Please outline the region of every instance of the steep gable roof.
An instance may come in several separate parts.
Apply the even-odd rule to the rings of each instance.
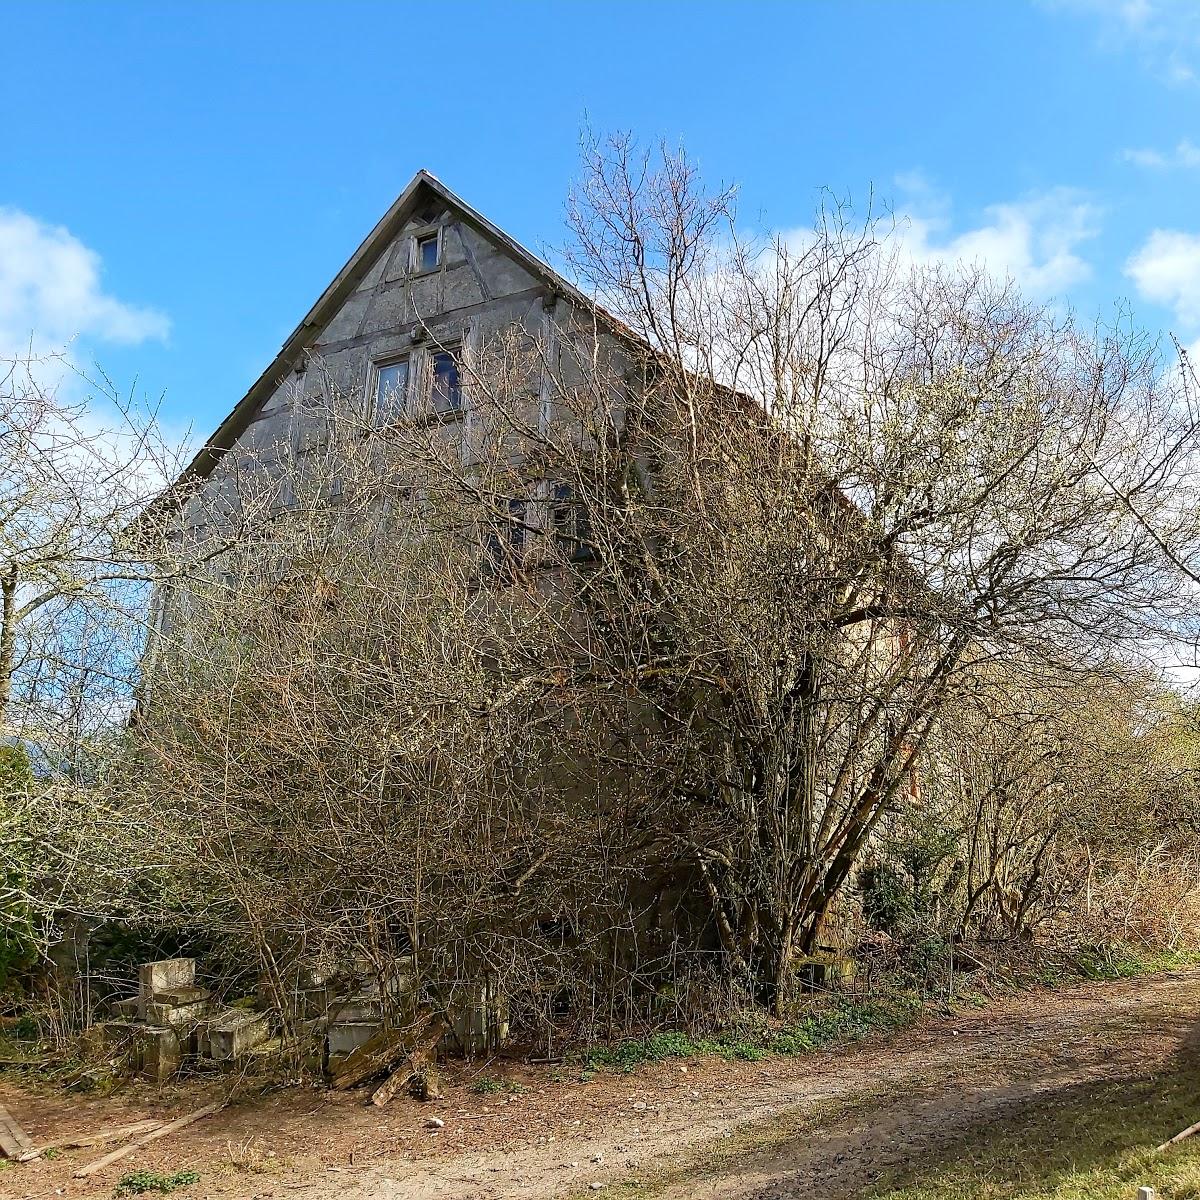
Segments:
[[[178,494],[181,486],[190,480],[207,478],[220,457],[245,431],[258,408],[279,382],[295,365],[303,351],[311,346],[381,253],[399,233],[411,217],[434,199],[441,201],[494,242],[535,276],[587,309],[598,312],[605,321],[626,336],[633,336],[617,319],[597,308],[593,303],[551,267],[460,198],[431,173],[423,169],[418,172],[348,260],[289,337],[269,365],[187,465],[173,485],[151,506],[152,510]]]

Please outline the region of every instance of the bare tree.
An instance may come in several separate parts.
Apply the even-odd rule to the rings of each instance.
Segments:
[[[175,458],[151,416],[142,419],[104,382],[99,405],[61,399],[45,381],[54,364],[28,359],[0,361],[0,732],[11,735],[33,730],[45,735],[47,722],[91,728],[111,723],[127,705],[136,668],[140,614],[147,596],[148,566],[124,536],[128,526],[175,468]],[[99,415],[100,406],[115,411],[117,420],[107,427]]]
[[[1134,659],[1186,631],[1192,607],[1171,576],[1162,547],[1189,561],[1197,550],[1193,418],[1152,342],[1125,328],[1086,330],[974,270],[911,269],[881,231],[832,210],[803,244],[742,244],[727,195],[707,197],[681,154],[639,155],[620,140],[591,149],[572,209],[577,272],[611,313],[575,314],[549,352],[521,335],[493,348],[476,371],[481,446],[465,460],[417,429],[397,433],[430,486],[475,501],[499,526],[506,550],[526,569],[556,543],[588,551],[568,570],[575,603],[561,615],[570,651],[553,669],[509,658],[517,680],[558,680],[549,693],[591,717],[598,773],[620,771],[648,838],[638,843],[642,866],[665,859],[696,881],[731,964],[777,1004],[786,1002],[795,958],[818,947],[824,917],[852,874],[883,815],[919,787],[916,770],[935,723],[993,663],[1019,663],[1025,673],[1089,671],[1117,658]],[[534,415],[529,377],[542,378],[543,407]]]

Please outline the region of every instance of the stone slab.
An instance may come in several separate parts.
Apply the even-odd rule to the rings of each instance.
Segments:
[[[208,1000],[212,997],[209,990],[202,987],[191,986],[163,989],[155,993],[155,1000],[174,1005],[186,1005]]]
[[[156,1000],[151,1000],[146,1004],[145,1019],[153,1025],[168,1025],[178,1030],[197,1026],[209,1012],[208,1000],[201,1000],[191,1003],[179,1004]]]
[[[221,1062],[237,1058],[249,1050],[267,1040],[270,1035],[270,1023],[266,1014],[230,1009],[209,1020],[207,1024],[208,1055],[215,1061]]]

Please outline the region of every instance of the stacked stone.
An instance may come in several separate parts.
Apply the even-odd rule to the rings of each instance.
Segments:
[[[177,1072],[185,1056],[222,1064],[238,1059],[270,1038],[270,1025],[266,1014],[235,1008],[214,1011],[210,991],[195,984],[195,960],[180,958],[143,964],[139,969],[139,994],[113,1004],[114,1019],[94,1028],[90,1036],[111,1056],[122,1055],[129,1070],[157,1083],[164,1083]]]

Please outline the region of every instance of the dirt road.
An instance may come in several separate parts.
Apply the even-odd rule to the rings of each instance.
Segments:
[[[523,1092],[474,1094],[466,1071],[450,1077],[443,1100],[426,1105],[399,1099],[382,1112],[363,1105],[363,1096],[290,1089],[239,1103],[87,1181],[71,1179],[73,1169],[99,1155],[86,1149],[30,1164],[0,1167],[0,1198],[109,1195],[120,1176],[129,1170],[196,1170],[201,1179],[178,1196],[247,1200],[429,1200],[433,1197],[496,1200],[608,1193],[765,1200],[790,1196],[854,1197],[887,1167],[928,1153],[1002,1110],[1086,1080],[1144,1075],[1170,1062],[1200,1036],[1199,971],[1014,996],[968,1013],[931,1017],[895,1036],[846,1049],[758,1063],[660,1063],[634,1075],[552,1079],[546,1069],[505,1072],[524,1087]],[[138,1088],[103,1100],[24,1090],[0,1081],[0,1097],[39,1144],[148,1116],[173,1116],[204,1103],[214,1093],[192,1084],[160,1092]]]

